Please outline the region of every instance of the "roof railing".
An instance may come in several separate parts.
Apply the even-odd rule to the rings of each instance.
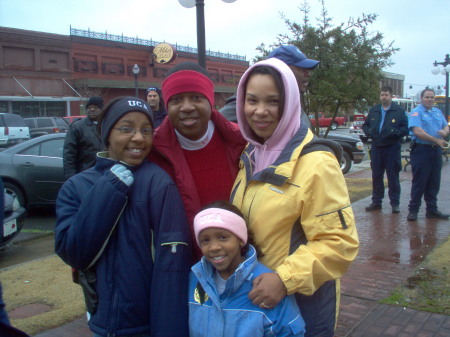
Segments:
[[[103,33],[91,31],[90,29],[86,30],[79,29],[70,27],[70,36],[76,36],[97,39],[140,45],[149,46],[155,46],[163,42],[151,40],[143,39],[136,37],[128,37],[123,35],[119,35],[109,34],[107,32]],[[241,56],[236,54],[224,53],[207,50],[206,53],[208,56],[241,61],[247,61],[245,56]],[[197,54],[197,48],[175,44],[173,45],[177,51],[191,53]]]

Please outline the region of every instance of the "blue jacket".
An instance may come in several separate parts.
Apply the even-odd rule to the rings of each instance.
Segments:
[[[216,271],[212,265],[203,257],[201,261],[193,266],[189,281],[189,321],[190,337],[221,337],[296,336],[304,336],[304,322],[293,296],[286,297],[273,309],[262,309],[252,303],[248,296],[252,288],[252,281],[262,273],[272,272],[270,269],[258,262],[255,249],[250,245],[246,256],[246,260],[239,265],[235,272],[227,281],[224,293],[219,295],[213,278]],[[199,289],[205,289],[204,303],[200,303]]]
[[[400,142],[402,137],[408,135],[408,118],[403,108],[396,103],[392,102],[390,107],[386,113],[384,123],[380,133],[379,126],[382,117],[381,108],[381,104],[376,105],[370,109],[369,113],[363,125],[363,130],[366,136],[372,138],[372,146],[388,146]]]
[[[97,310],[88,323],[92,331],[103,336],[121,336],[142,333],[147,333],[153,336],[188,336],[188,321],[187,290],[190,261],[190,254],[188,225],[180,196],[175,185],[166,173],[155,164],[147,161],[136,167],[127,167],[133,172],[134,182],[130,188],[118,179],[109,169],[117,162],[107,158],[97,157],[96,166],[80,173],[65,182],[59,193],[56,206],[57,218],[55,233],[55,251],[68,264],[77,269],[85,269],[95,262],[95,268],[97,277],[96,288],[99,300]],[[105,244],[106,248],[96,262],[96,257]],[[152,255],[152,244],[155,250]]]

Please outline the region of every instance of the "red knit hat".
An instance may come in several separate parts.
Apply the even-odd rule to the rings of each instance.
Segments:
[[[162,85],[162,90],[166,108],[170,99],[174,95],[189,92],[195,92],[204,95],[208,100],[211,106],[214,107],[214,83],[206,76],[199,71],[188,69],[190,70],[180,70],[173,73],[165,79]]]

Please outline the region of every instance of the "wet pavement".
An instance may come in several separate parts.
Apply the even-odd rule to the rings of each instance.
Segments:
[[[4,268],[15,266],[29,261],[50,256],[54,254],[54,233],[31,233],[21,232],[7,248],[0,251],[0,270]]]
[[[391,291],[404,282],[425,258],[430,251],[448,238],[450,231],[450,221],[425,218],[425,205],[421,206],[416,223],[407,221],[408,207],[412,177],[410,169],[400,173],[402,191],[399,214],[392,214],[387,194],[383,202],[383,210],[366,213],[365,208],[371,201],[370,197],[358,201],[352,204],[355,214],[360,242],[359,254],[341,281],[341,302],[339,319],[335,337],[370,337],[393,336],[398,337],[425,336],[429,337],[450,336],[450,316],[427,313],[392,305],[379,304],[378,301],[390,295]],[[450,162],[444,162],[441,184],[441,190],[438,196],[438,206],[441,211],[449,212],[450,196],[448,189],[450,182]],[[354,178],[371,178],[371,170],[364,170],[349,174],[345,177]]]
[[[28,211],[26,217],[24,225],[20,233],[10,242],[0,248],[0,269],[12,266],[32,260],[49,256],[54,254],[54,228],[56,223],[54,208],[48,207],[40,207]]]
[[[402,195],[399,214],[392,214],[387,195],[381,211],[366,212],[364,208],[372,201],[369,197],[353,203],[360,241],[360,250],[357,258],[341,281],[341,301],[339,318],[335,337],[409,337],[414,336],[439,337],[450,336],[450,316],[428,313],[391,305],[379,304],[378,301],[388,296],[395,287],[403,283],[434,248],[447,239],[450,233],[450,220],[425,219],[425,206],[420,209],[417,223],[406,220],[412,178],[410,170],[401,173]],[[92,335],[86,324],[86,318],[83,316],[78,319],[65,325],[36,335],[35,337],[64,337],[68,336],[79,337]],[[445,161],[442,173],[441,191],[438,197],[438,205],[441,211],[448,212],[450,201],[448,189],[450,182],[450,163]],[[347,178],[371,178],[371,170],[364,169],[347,174]]]

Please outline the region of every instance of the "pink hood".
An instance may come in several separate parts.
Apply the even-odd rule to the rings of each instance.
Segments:
[[[239,83],[237,93],[237,120],[243,137],[251,144],[255,146],[254,156],[255,160],[255,165],[254,174],[270,166],[278,157],[300,127],[301,106],[299,91],[295,76],[287,65],[283,62],[275,58],[271,58],[266,60],[258,62],[251,66],[243,75]],[[276,69],[282,76],[285,93],[285,100],[284,111],[277,127],[271,137],[263,144],[258,142],[251,131],[244,114],[245,89],[244,85],[248,77],[250,71],[255,67],[263,65],[268,66]]]

